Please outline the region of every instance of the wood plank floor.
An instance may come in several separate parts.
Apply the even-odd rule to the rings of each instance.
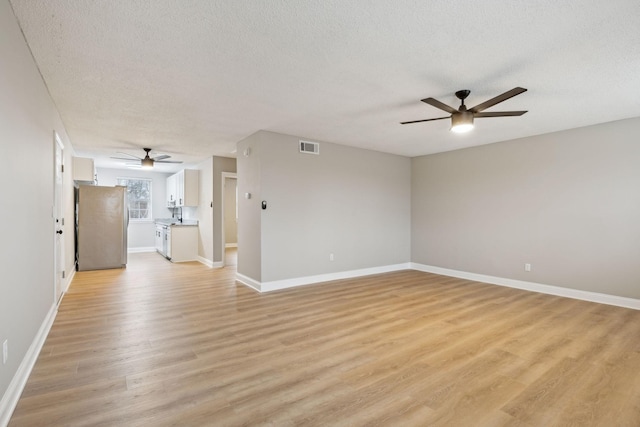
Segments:
[[[214,270],[197,263],[171,264],[156,254],[132,254],[126,270],[77,272],[14,414],[9,426],[260,426],[335,426],[640,426],[640,312],[413,271],[404,271],[303,287],[261,295],[234,281],[235,265]]]

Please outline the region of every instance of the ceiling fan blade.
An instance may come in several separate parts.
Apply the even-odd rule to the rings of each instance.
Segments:
[[[474,113],[477,113],[483,110],[506,100],[527,91],[527,89],[519,87],[510,90],[502,94],[488,100],[478,105],[468,110]]]
[[[513,116],[520,116],[526,113],[528,111],[524,110],[526,111],[517,111],[495,112],[474,113],[474,118],[498,117]]]
[[[142,159],[130,158],[115,157],[111,157],[109,158],[114,159],[128,161],[139,161]]]
[[[176,164],[183,163],[182,161],[178,161],[164,160],[155,160],[156,163],[174,163]]]
[[[134,159],[142,160],[142,158],[137,156],[126,153],[120,152],[115,153],[118,154],[128,156]]]
[[[421,100],[421,101],[452,114],[456,113],[459,111],[458,110],[433,98],[429,97],[431,98],[426,98]]]
[[[170,155],[162,154],[164,155],[159,155],[153,158],[154,161],[158,161],[166,159],[171,157]]]
[[[445,119],[449,119],[450,117],[449,115],[448,117],[444,117],[429,119],[418,120],[412,121],[402,122],[399,124],[410,124],[415,123],[432,121]]]

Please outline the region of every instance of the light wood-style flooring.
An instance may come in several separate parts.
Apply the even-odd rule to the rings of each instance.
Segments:
[[[9,425],[13,426],[378,426],[640,426],[640,311],[574,300],[413,271],[404,271],[302,287],[262,295],[234,281],[235,265],[213,270],[198,263],[173,264],[154,254],[132,254],[126,270],[77,272]]]

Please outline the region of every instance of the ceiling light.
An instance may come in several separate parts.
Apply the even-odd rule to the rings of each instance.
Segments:
[[[473,123],[474,117],[473,113],[469,111],[462,111],[457,113],[452,114],[451,119],[452,122],[451,131],[457,133],[463,133],[471,131],[475,125]]]
[[[147,169],[145,170],[153,169],[154,163],[153,159],[150,158],[148,154],[147,155],[144,159],[141,160],[141,165],[142,169]]]

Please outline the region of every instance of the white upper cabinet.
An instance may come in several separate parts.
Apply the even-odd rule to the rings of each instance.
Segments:
[[[92,158],[72,157],[73,169],[72,173],[74,181],[96,181],[96,176],[94,164],[94,160]]]
[[[198,170],[185,169],[167,178],[167,205],[170,207],[180,207],[185,206],[192,207],[198,205],[198,199],[199,187],[198,178],[199,180]]]
[[[177,206],[177,177],[175,174],[168,177],[166,183],[166,198],[168,207],[173,207]]]

